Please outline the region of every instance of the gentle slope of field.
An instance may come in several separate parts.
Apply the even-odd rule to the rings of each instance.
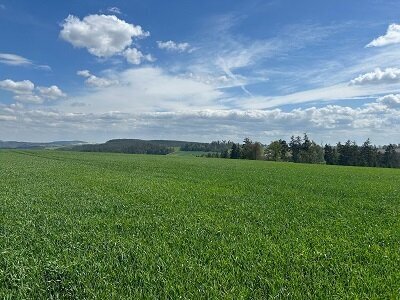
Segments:
[[[18,299],[35,298],[109,299],[168,298],[209,299],[234,298],[273,299],[348,298],[400,298],[400,170],[308,165],[186,157],[43,151],[0,151],[0,298]]]

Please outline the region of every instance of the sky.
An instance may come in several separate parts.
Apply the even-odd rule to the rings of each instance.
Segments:
[[[326,0],[250,0],[122,1],[90,0],[86,1],[16,0],[0,0],[0,140],[38,141],[77,140],[100,142],[115,138],[167,139],[194,141],[231,140],[239,142],[245,137],[266,143],[276,139],[289,139],[291,135],[307,134],[318,143],[333,143],[350,139],[360,143],[369,138],[375,144],[400,143],[400,2],[393,0]]]

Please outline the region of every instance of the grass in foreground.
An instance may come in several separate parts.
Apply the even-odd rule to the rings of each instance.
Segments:
[[[2,151],[0,157],[0,298],[77,298],[119,299],[124,298],[256,298],[293,298],[297,299],[324,298],[400,298],[400,170],[322,166],[185,157],[79,153],[48,151]]]

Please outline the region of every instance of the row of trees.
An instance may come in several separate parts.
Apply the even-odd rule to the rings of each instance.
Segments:
[[[324,151],[322,147],[318,145],[313,141],[305,134],[303,138],[299,136],[296,137],[292,136],[290,142],[288,143],[284,140],[279,140],[271,142],[266,148],[266,159],[276,161],[291,161],[297,163],[324,163]]]
[[[227,148],[220,152],[211,152],[206,155],[206,157],[227,158],[236,159],[240,159],[259,160],[264,159],[264,147],[261,143],[257,142],[252,142],[249,138],[245,138],[245,139],[242,145],[232,142],[230,148]]]
[[[366,166],[371,167],[384,167],[395,168],[400,167],[400,153],[396,151],[396,146],[392,144],[383,147],[383,151],[370,143],[369,139],[359,146],[354,142],[348,141],[343,144],[339,142],[336,146],[325,145],[324,150],[324,158],[327,164],[334,165]]]
[[[227,151],[229,151],[234,143],[234,142],[230,141],[226,141],[224,140],[222,141],[213,141],[210,143],[199,143],[195,142],[191,143],[187,143],[180,147],[181,152],[182,151],[194,151],[213,152],[217,152],[221,153]]]
[[[289,142],[281,139],[272,142],[268,145],[263,145],[258,142],[254,142],[247,138],[244,139],[243,144],[239,144],[230,142],[231,148],[227,148],[222,151],[208,154],[208,157],[216,157],[236,159],[264,160],[279,161],[289,161],[297,163],[325,164],[336,165],[358,166],[400,168],[400,152],[397,145],[392,144],[379,148],[371,144],[369,139],[359,146],[354,142],[348,141],[343,144],[339,142],[335,146],[327,145],[323,147],[312,141],[306,133],[303,137],[298,136],[296,137],[292,136]]]

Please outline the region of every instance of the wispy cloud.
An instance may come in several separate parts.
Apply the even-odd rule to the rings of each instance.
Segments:
[[[77,109],[70,106],[70,103],[85,103],[85,107],[79,109],[82,112],[100,112],[113,111],[136,112],[167,111],[195,108],[220,108],[224,107],[218,102],[224,98],[224,93],[216,88],[212,85],[190,78],[173,75],[160,68],[152,67],[136,67],[120,72],[116,72],[109,77],[118,84],[103,85],[101,89],[92,89],[83,91],[68,101],[59,102],[60,109],[67,111],[73,112]],[[93,74],[83,71],[79,74],[88,78]]]
[[[0,53],[0,63],[13,66],[29,66],[45,70],[51,70],[50,66],[37,64],[35,63],[31,60],[21,56],[15,54],[5,53]]]
[[[316,89],[311,89],[279,96],[260,96],[260,95],[248,98],[246,97],[240,97],[235,100],[236,106],[242,108],[250,107],[254,109],[264,109],[288,105],[298,105],[306,103],[317,103],[332,102],[360,98],[370,98],[377,97],[385,93],[395,93],[400,92],[400,84],[396,84],[389,87],[382,88],[382,87],[376,85],[366,86],[349,85],[348,83],[342,83],[331,86],[315,88]]]
[[[110,7],[106,10],[110,13],[117,14],[122,14],[122,11],[117,7]]]
[[[323,26],[315,24],[300,24],[284,26],[276,32],[276,35],[265,39],[255,39],[236,32],[234,29],[238,27],[245,17],[232,14],[216,17],[208,22],[207,32],[202,39],[198,40],[196,46],[198,49],[190,59],[182,64],[181,71],[185,71],[193,74],[198,77],[213,77],[217,78],[223,76],[227,77],[231,83],[230,88],[239,87],[246,96],[256,96],[257,93],[253,92],[251,85],[264,83],[270,79],[274,72],[281,72],[283,75],[283,70],[275,69],[266,67],[269,61],[285,60],[295,51],[320,42],[345,29],[348,24],[333,25]],[[296,74],[292,73],[292,78],[286,77],[283,82],[287,82],[296,76],[304,74],[304,71]],[[292,66],[291,72],[296,66]],[[285,69],[286,75],[290,75]]]

